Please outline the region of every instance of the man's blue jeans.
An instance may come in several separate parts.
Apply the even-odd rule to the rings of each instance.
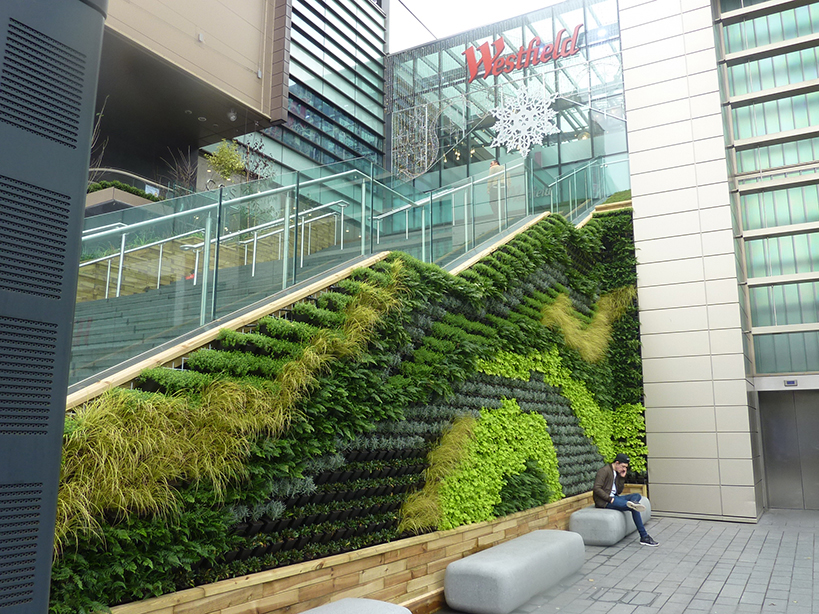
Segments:
[[[641,495],[638,492],[620,496],[619,495],[614,497],[614,502],[606,504],[606,508],[621,511],[630,511],[637,529],[641,537],[646,537],[648,534],[643,525],[641,513],[631,509],[627,506],[627,502],[631,501],[635,503],[639,503],[641,499]]]

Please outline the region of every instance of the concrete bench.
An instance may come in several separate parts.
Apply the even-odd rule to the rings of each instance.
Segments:
[[[615,510],[590,506],[573,513],[570,517],[570,530],[581,535],[585,545],[606,546],[615,544],[636,530],[631,512],[623,512]],[[640,502],[646,506],[646,510],[640,514],[645,525],[651,517],[650,501],[643,496]]]
[[[524,604],[536,595],[547,590],[580,569],[586,556],[582,539],[577,533],[557,530],[538,530],[450,563],[445,570],[445,598],[448,605],[455,610],[472,614],[507,614]]]
[[[358,598],[345,598],[338,601],[329,603],[306,611],[304,614],[411,614],[410,610],[404,607],[390,603],[370,599]]]

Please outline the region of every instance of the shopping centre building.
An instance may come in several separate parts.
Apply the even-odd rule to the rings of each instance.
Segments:
[[[522,160],[509,144],[522,142],[516,130],[535,132],[536,142],[525,161],[533,170],[536,211],[566,197],[551,194],[555,179],[596,161],[603,169],[607,192],[631,188],[635,221],[651,501],[655,510],[679,515],[754,520],[768,507],[819,509],[815,443],[819,430],[819,182],[816,147],[819,142],[819,56],[819,2],[775,0],[574,0],[392,55],[387,64],[388,124],[392,146],[388,154],[394,172],[428,190],[487,170],[493,158],[507,166]],[[530,119],[543,113],[543,99],[556,114],[548,126]],[[521,119],[510,131],[500,122],[511,115]]]

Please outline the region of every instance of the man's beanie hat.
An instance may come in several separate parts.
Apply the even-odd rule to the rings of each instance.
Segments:
[[[622,464],[629,464],[629,457],[626,455],[622,453],[618,454],[617,454],[614,461]]]

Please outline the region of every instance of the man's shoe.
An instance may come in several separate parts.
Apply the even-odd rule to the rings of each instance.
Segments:
[[[646,537],[641,537],[640,540],[640,544],[642,545],[654,547],[658,546],[659,544],[648,535],[644,536]]]
[[[637,503],[630,501],[627,502],[627,507],[631,509],[639,512],[643,512],[646,510],[646,506],[641,503]]]

